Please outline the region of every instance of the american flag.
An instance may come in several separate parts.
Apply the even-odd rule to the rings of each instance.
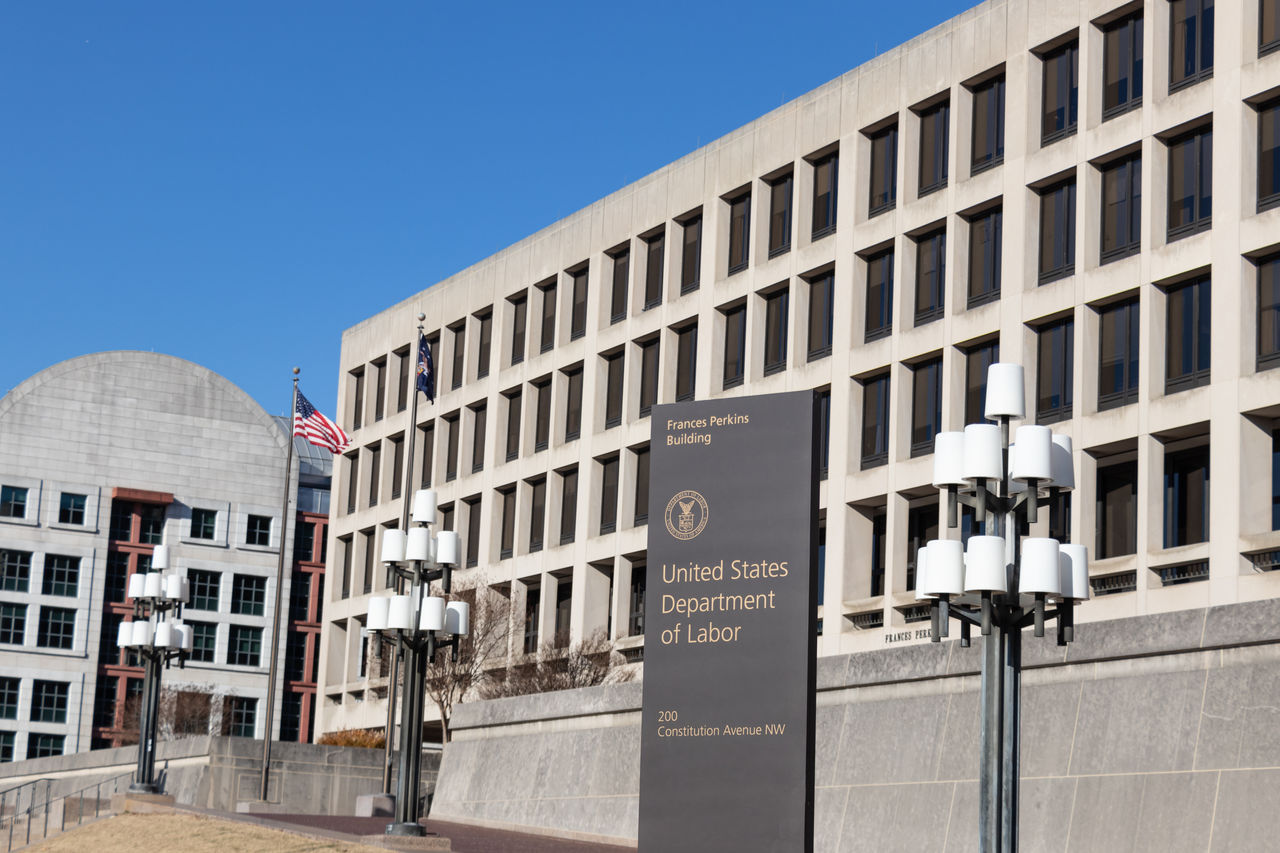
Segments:
[[[334,453],[339,453],[350,441],[349,436],[339,427],[314,408],[299,389],[297,396],[294,418],[294,435],[303,437],[311,444],[325,448]]]

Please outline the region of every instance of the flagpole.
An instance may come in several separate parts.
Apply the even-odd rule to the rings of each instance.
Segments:
[[[272,628],[272,638],[268,679],[260,794],[260,800],[266,803],[268,796],[268,786],[276,685],[285,556],[289,518],[291,479],[294,443],[294,425],[297,410],[298,376],[301,368],[293,367],[292,400],[289,411],[289,426],[287,430],[287,453],[284,480],[284,491]]]
[[[393,764],[394,740],[398,685],[398,673],[400,665],[400,644],[392,644],[387,701],[387,716],[384,755],[383,792],[392,793],[391,780]],[[417,411],[419,390],[416,375],[417,365],[422,357],[418,351],[413,361],[415,373],[407,432],[407,462],[405,466],[400,525],[400,530],[408,532],[411,500],[414,491],[413,484],[414,452],[417,427]],[[417,316],[419,323],[417,344],[420,351],[423,335],[425,314],[420,312]],[[400,594],[400,577],[395,575],[393,592]]]

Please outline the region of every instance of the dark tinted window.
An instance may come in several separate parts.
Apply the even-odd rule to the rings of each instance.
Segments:
[[[1166,394],[1206,384],[1210,379],[1211,296],[1210,279],[1204,278],[1179,287],[1167,293],[1167,312],[1166,345],[1167,354]]]
[[[1212,211],[1212,128],[1204,128],[1169,143],[1168,234],[1170,240],[1210,226]]]
[[[1258,181],[1258,211],[1280,205],[1280,102],[1274,102],[1259,110],[1258,120],[1259,126]]]
[[[834,274],[829,272],[812,279],[809,283],[808,347],[807,358],[811,361],[830,355],[832,348],[833,322]]]
[[[969,220],[969,273],[967,303],[970,308],[998,299],[1001,287],[1002,255],[1002,210],[998,208],[981,213]]]
[[[786,369],[789,290],[785,288],[765,296],[765,305],[764,373],[768,375]]]
[[[792,202],[793,174],[788,174],[770,183],[770,205],[768,253],[771,258],[789,251],[791,244]]]
[[[920,325],[941,317],[944,312],[945,263],[946,243],[946,235],[944,230],[924,237],[917,241],[917,259],[915,301],[915,325]]]
[[[571,336],[571,340],[581,337],[585,334],[587,314],[588,284],[588,268],[584,267],[571,273],[572,281]]]
[[[895,125],[878,133],[871,137],[871,165],[869,214],[874,215],[894,207],[896,200],[896,168],[897,126]]]
[[[1041,192],[1040,211],[1039,280],[1042,284],[1074,274],[1076,192],[1076,184],[1073,179]]]
[[[750,211],[751,196],[749,192],[729,201],[730,209],[730,222],[728,268],[728,273],[732,274],[747,268],[749,260]]]
[[[700,215],[691,218],[682,223],[681,289],[682,294],[695,290],[699,287],[701,244],[702,218]]]
[[[995,341],[968,349],[966,354],[965,403],[965,425],[988,423],[984,415],[987,384],[987,374],[989,366],[999,360],[999,343]]]
[[[612,255],[611,319],[611,323],[617,323],[626,318],[627,314],[629,263],[630,256],[629,249],[624,249]]]
[[[1042,144],[1048,144],[1075,132],[1078,118],[1078,43],[1072,42],[1044,56],[1042,63],[1043,80],[1042,95]]]
[[[1136,552],[1137,508],[1136,504],[1137,482],[1137,461],[1130,461],[1111,465],[1099,465],[1097,472],[1097,506],[1096,515],[1097,533],[1095,553],[1098,560]]]
[[[665,237],[663,233],[646,240],[646,264],[644,302],[644,307],[647,310],[662,303],[662,290],[665,249]]]
[[[1138,396],[1139,370],[1139,303],[1135,300],[1103,308],[1100,312],[1099,376],[1098,403],[1099,410],[1104,410],[1136,401]]]
[[[1129,17],[1110,26],[1104,31],[1104,71],[1103,112],[1104,118],[1120,114],[1141,105],[1143,90],[1142,74],[1143,68],[1143,19],[1140,14]]]
[[[542,311],[540,329],[540,352],[546,352],[554,348],[555,332],[556,294],[555,284],[539,288],[542,298]]]
[[[1259,369],[1280,365],[1280,254],[1261,261],[1258,266],[1258,316],[1257,320],[1258,334],[1257,363]]]
[[[949,120],[949,102],[945,102],[920,113],[920,124],[919,195],[924,195],[946,186],[948,179]]]
[[[1166,454],[1164,462],[1164,547],[1168,548],[1208,541],[1209,532],[1210,468],[1209,449],[1206,445]]]
[[[916,365],[913,369],[911,446],[911,456],[926,454],[933,452],[933,439],[941,429],[941,409],[942,361],[940,357]]]
[[[605,425],[606,429],[620,425],[622,417],[624,365],[624,354],[620,352],[606,357],[606,388],[605,411]]]
[[[887,336],[892,332],[893,283],[894,271],[894,254],[892,249],[867,258],[867,275],[865,341],[870,341]]]
[[[863,380],[862,432],[861,437],[861,468],[866,469],[887,463],[889,427],[889,373]]]
[[[1038,332],[1036,421],[1042,424],[1068,419],[1072,416],[1073,388],[1074,326],[1073,320],[1067,319],[1044,325]]]
[[[517,458],[520,450],[522,394],[518,390],[507,396],[507,422],[505,456],[507,461],[511,461]]]
[[[517,298],[512,300],[513,330],[510,357],[510,363],[514,365],[523,361],[525,356],[525,342],[527,319],[527,299],[523,294]]]
[[[1170,9],[1170,92],[1212,76],[1214,60],[1213,50],[1214,28],[1214,0],[1171,0]]]
[[[576,439],[580,436],[582,417],[582,368],[578,367],[565,372],[566,380],[566,417],[565,442]]]
[[[838,153],[834,153],[814,162],[814,188],[812,226],[812,239],[819,239],[835,231],[837,222]]]
[[[973,93],[973,134],[971,174],[1001,163],[1004,157],[1005,93],[1005,78],[1001,76],[976,88]]]
[[[723,368],[723,387],[728,388],[741,384],[744,380],[745,360],[745,330],[746,310],[745,306],[739,306],[725,312],[725,348]]]
[[[641,374],[640,381],[639,414],[642,418],[648,416],[653,405],[657,402],[659,343],[657,339],[641,344]]]
[[[696,382],[697,325],[691,325],[677,331],[676,401],[681,402],[694,399]]]
[[[1136,155],[1105,167],[1102,172],[1101,261],[1105,262],[1135,253],[1140,249],[1141,171],[1141,157]]]

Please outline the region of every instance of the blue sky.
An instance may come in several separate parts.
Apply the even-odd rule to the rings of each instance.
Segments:
[[[0,395],[47,366],[86,353],[114,349],[155,350],[188,359],[222,373],[275,414],[288,409],[290,368],[301,366],[303,390],[320,409],[333,414],[341,331],[968,8],[968,0],[922,0],[901,5],[835,2],[488,3],[180,2],[50,2],[0,6],[0,345]]]

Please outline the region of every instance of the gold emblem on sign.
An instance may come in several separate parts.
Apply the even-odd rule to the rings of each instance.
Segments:
[[[668,503],[664,514],[667,530],[672,536],[681,540],[691,540],[700,534],[706,526],[709,516],[709,508],[706,499],[698,492],[691,490],[678,492]]]

